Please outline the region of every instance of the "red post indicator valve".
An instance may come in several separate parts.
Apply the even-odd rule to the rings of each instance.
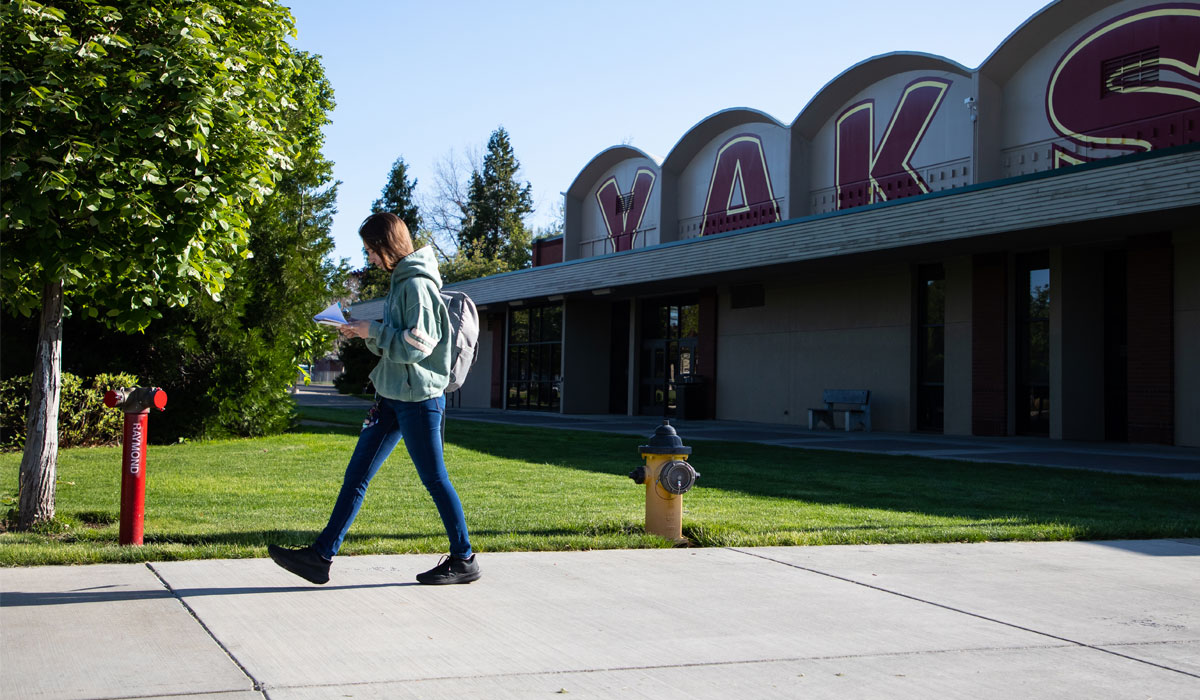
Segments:
[[[167,393],[158,387],[141,387],[132,389],[122,388],[106,392],[104,402],[106,406],[118,408],[125,413],[123,441],[119,543],[123,545],[142,545],[145,504],[145,485],[148,414],[150,409],[164,410],[167,403]]]
[[[105,393],[104,400],[105,405],[122,409],[127,414],[147,411],[152,407],[161,411],[165,409],[167,402],[167,393],[160,388],[141,387],[132,389],[122,387]]]

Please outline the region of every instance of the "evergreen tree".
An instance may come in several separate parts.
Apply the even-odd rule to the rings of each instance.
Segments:
[[[465,267],[475,269],[497,268],[499,272],[520,269],[530,266],[531,242],[532,236],[523,219],[533,211],[531,184],[518,182],[520,164],[516,158],[506,130],[501,126],[490,136],[481,169],[472,173],[468,193],[468,212],[459,236],[459,257],[466,261]]]
[[[392,165],[387,182],[381,191],[381,196],[372,205],[372,213],[390,212],[403,219],[413,239],[415,249],[425,244],[417,242],[423,239],[422,221],[418,206],[413,199],[418,180],[414,177],[410,182],[407,175],[407,164],[401,156]]]
[[[418,179],[408,180],[406,161],[399,156],[392,165],[387,182],[381,191],[380,199],[373,201],[371,213],[390,212],[402,219],[408,228],[415,250],[431,243],[431,239],[422,228],[422,220],[418,206],[414,200],[414,194]],[[358,282],[357,298],[365,300],[386,296],[390,282],[390,274],[385,270],[366,264],[363,268],[353,273]],[[366,251],[364,247],[364,261],[366,258]]]

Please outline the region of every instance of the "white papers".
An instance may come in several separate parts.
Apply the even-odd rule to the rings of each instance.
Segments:
[[[335,326],[347,325],[347,321],[343,314],[339,304],[335,302],[314,316],[313,320],[320,324]]]

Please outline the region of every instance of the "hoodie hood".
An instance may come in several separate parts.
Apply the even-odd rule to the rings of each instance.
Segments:
[[[443,283],[438,268],[438,264],[431,246],[424,246],[399,261],[391,273],[391,283],[393,287],[397,287],[407,279],[417,276],[424,276],[433,280],[437,288],[441,290]]]

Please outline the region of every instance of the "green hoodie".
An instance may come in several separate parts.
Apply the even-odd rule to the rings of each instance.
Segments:
[[[392,272],[389,291],[386,299],[383,320],[371,322],[365,341],[367,348],[381,358],[370,377],[378,394],[388,398],[409,402],[422,401],[442,395],[449,379],[451,355],[449,315],[439,292],[442,282],[432,248],[426,246],[400,260]]]

